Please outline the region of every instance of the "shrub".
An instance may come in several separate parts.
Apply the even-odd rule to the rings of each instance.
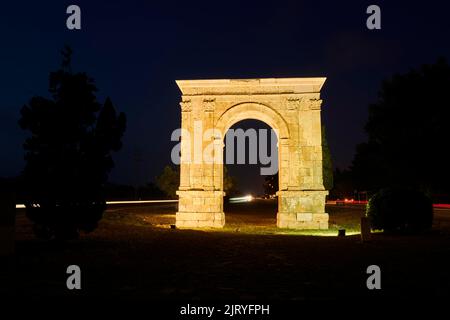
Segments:
[[[26,207],[26,214],[34,223],[34,231],[37,237],[43,239],[47,239],[70,240],[78,237],[79,231],[90,232],[94,230],[97,226],[99,221],[102,217],[103,213],[106,208],[106,203],[103,201],[87,201],[83,202],[79,201],[77,202],[53,204],[55,203],[28,203]]]
[[[423,193],[417,190],[406,188],[386,188],[380,190],[370,199],[366,209],[366,215],[370,221],[372,229],[392,233],[416,233],[431,228],[433,219],[433,208],[431,200]]]

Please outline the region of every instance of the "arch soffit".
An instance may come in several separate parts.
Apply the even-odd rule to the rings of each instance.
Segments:
[[[255,119],[264,122],[277,132],[279,139],[285,139],[289,138],[289,128],[287,123],[280,113],[275,110],[271,107],[265,104],[257,102],[240,102],[240,103],[233,105],[220,115],[216,123],[216,128],[225,134],[231,126],[240,121],[248,119]]]

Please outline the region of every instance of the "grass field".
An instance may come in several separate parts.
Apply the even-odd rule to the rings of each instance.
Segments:
[[[364,211],[363,206],[331,206],[326,208],[330,215],[330,231],[292,231],[275,228],[276,202],[260,201],[229,207],[226,213],[227,224],[223,230],[183,230],[173,229],[175,207],[171,205],[155,205],[115,206],[108,209],[97,230],[63,246],[34,239],[30,225],[22,211],[18,213],[16,251],[15,257],[1,260],[2,268],[0,294],[12,297],[43,298],[58,296],[108,297],[124,299],[140,299],[199,301],[232,299],[239,300],[318,300],[378,297],[387,298],[450,297],[450,210],[436,210],[434,230],[421,236],[390,236],[374,233],[372,241],[362,243],[358,234],[360,218]],[[75,292],[66,289],[66,267],[73,264],[79,265],[82,271],[82,290]],[[366,268],[373,264],[379,265],[382,273],[382,291],[369,291],[366,286]],[[340,227],[357,234],[344,237],[335,237]]]

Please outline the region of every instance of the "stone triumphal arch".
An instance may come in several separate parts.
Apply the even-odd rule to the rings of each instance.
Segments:
[[[181,109],[182,121],[180,171],[179,204],[176,220],[177,227],[195,228],[200,227],[224,227],[225,217],[223,210],[223,138],[230,127],[241,120],[250,119],[261,120],[276,130],[278,137],[279,181],[277,226],[284,228],[309,229],[328,229],[328,215],[325,211],[325,199],[328,192],[324,189],[322,173],[321,105],[320,92],[326,78],[275,78],[277,79],[219,80],[188,80],[176,81],[182,93]],[[213,155],[211,160],[196,156],[207,150]]]

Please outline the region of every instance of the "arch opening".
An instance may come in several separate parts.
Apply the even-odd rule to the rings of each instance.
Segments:
[[[275,194],[278,190],[278,171],[279,167],[278,138],[273,129],[266,123],[258,119],[244,119],[234,123],[226,132],[224,139],[223,165],[224,204],[225,226],[233,228],[253,226],[276,227],[277,199]]]

